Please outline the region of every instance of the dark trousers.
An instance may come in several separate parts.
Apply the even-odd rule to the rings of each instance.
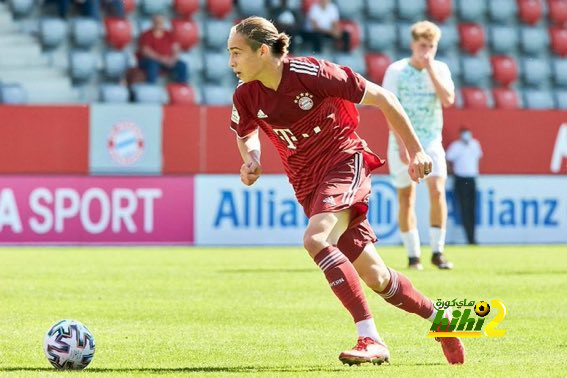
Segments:
[[[476,244],[475,232],[476,220],[475,214],[476,208],[476,179],[473,177],[461,177],[455,175],[454,188],[455,192],[455,196],[458,202],[461,219],[466,234],[467,240],[469,244]]]
[[[159,63],[158,61],[152,59],[146,58],[142,58],[139,64],[140,68],[144,71],[146,75],[146,79],[148,83],[156,83],[159,76],[161,70],[165,70],[172,75],[175,82],[182,83],[186,83],[188,80],[187,65],[179,59],[173,67],[168,67]]]
[[[335,41],[335,37],[330,34],[319,32],[312,32],[304,31],[302,33],[303,41],[311,44],[312,48],[315,53],[320,53],[322,50],[322,45],[324,40],[330,40]],[[351,37],[349,31],[343,30],[341,34],[342,49],[345,53],[350,51]]]

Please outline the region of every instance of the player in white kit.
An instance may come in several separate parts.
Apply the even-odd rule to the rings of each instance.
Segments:
[[[396,94],[408,115],[417,135],[427,154],[432,158],[433,168],[426,180],[429,192],[430,204],[430,241],[432,252],[431,262],[440,269],[450,269],[454,266],[443,255],[445,242],[447,215],[447,207],[445,195],[445,186],[447,175],[447,169],[442,141],[442,132],[443,122],[442,107],[452,106],[455,98],[454,85],[448,65],[434,59],[441,34],[440,28],[428,21],[422,21],[414,24],[411,29],[412,39],[411,47],[412,53],[411,57],[399,60],[391,64],[386,71],[383,83],[383,87]],[[400,138],[390,129],[388,152],[388,161],[391,178],[397,190],[399,203],[399,224],[402,240],[408,254],[410,268],[419,270],[423,269],[421,262],[421,251],[415,211],[416,183],[412,181],[407,172],[408,154]]]

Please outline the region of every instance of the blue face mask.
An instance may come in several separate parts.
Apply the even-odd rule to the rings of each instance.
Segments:
[[[472,133],[469,131],[465,131],[461,133],[461,140],[465,142],[468,142],[472,140]]]

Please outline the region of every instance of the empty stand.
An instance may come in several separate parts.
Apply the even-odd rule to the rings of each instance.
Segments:
[[[492,92],[494,101],[495,108],[502,109],[516,109],[520,106],[517,92],[513,89],[509,88],[494,88]]]
[[[522,22],[530,25],[534,25],[541,21],[543,13],[543,4],[541,0],[518,0],[518,5],[519,17]]]
[[[132,40],[133,36],[133,32],[132,27],[129,21],[124,19],[116,18],[106,18],[104,22],[105,24],[106,40],[109,45],[117,49],[122,49],[128,45]]]
[[[435,21],[443,23],[452,15],[452,0],[428,0],[427,5],[428,13]]]
[[[459,31],[461,47],[470,54],[475,54],[483,48],[485,42],[484,31],[481,25],[473,23],[466,23],[462,24],[459,24],[458,29]]]
[[[506,86],[510,85],[517,80],[518,73],[518,69],[515,61],[513,58],[506,56],[492,56],[490,60],[491,60],[493,79],[496,83]]]
[[[380,85],[382,84],[383,78],[387,68],[392,62],[391,58],[384,54],[374,53],[370,53],[365,55],[365,59],[366,67],[367,74],[370,80]]]
[[[186,84],[174,83],[169,83],[167,86],[167,91],[169,99],[169,103],[173,105],[192,105],[196,104],[196,97],[195,92],[193,88]]]
[[[191,20],[185,19],[172,19],[172,29],[175,40],[179,43],[181,49],[186,50],[190,49],[198,43],[200,38],[199,27],[197,22]]]
[[[489,107],[488,102],[488,97],[486,93],[483,89],[479,88],[469,87],[464,87],[461,92],[463,97],[463,106],[467,108],[474,109],[485,109]]]

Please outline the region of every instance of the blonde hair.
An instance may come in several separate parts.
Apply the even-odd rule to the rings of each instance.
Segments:
[[[239,33],[245,37],[249,46],[255,52],[263,43],[270,47],[273,55],[277,57],[281,57],[287,54],[290,42],[290,37],[284,33],[279,33],[276,27],[268,20],[262,17],[252,16],[243,20],[235,26],[235,31]]]
[[[441,36],[441,31],[439,27],[435,24],[429,21],[420,21],[413,24],[411,28],[411,33],[413,41],[416,41],[422,38],[426,39],[427,41],[436,43],[440,40]]]

